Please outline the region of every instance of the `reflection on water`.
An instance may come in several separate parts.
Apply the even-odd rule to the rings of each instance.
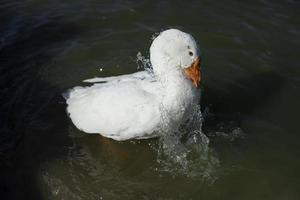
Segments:
[[[279,2],[257,0],[246,2],[227,0],[223,2],[201,1],[93,1],[38,1],[34,0],[16,1],[3,0],[0,6],[0,133],[0,199],[7,199],[273,199],[298,199],[299,141],[298,129],[300,74],[298,65],[299,27],[299,2],[288,0]],[[176,27],[192,34],[199,41],[203,54],[203,79],[201,107],[195,109],[195,118],[176,132],[169,132],[159,139],[119,142],[112,141],[109,147],[96,135],[87,135],[77,130],[68,119],[61,93],[68,88],[82,84],[82,80],[97,76],[108,76],[136,72],[137,63],[147,62],[148,49],[152,35],[168,27]]]
[[[86,198],[120,198],[118,190],[130,187],[138,187],[137,191],[146,189],[141,184],[148,188],[147,184],[139,181],[132,180],[132,175],[135,180],[137,176],[145,177],[158,175],[162,179],[172,177],[172,179],[179,177],[199,181],[208,185],[213,184],[218,177],[217,171],[220,166],[219,160],[217,156],[209,146],[209,139],[201,130],[203,120],[199,106],[195,110],[193,117],[190,121],[175,132],[168,132],[162,137],[158,139],[124,142],[115,142],[108,147],[102,143],[99,136],[87,136],[72,126],[69,129],[69,135],[73,140],[72,145],[67,147],[67,154],[65,159],[56,159],[43,165],[40,171],[40,184],[44,186],[44,193],[49,195],[53,198],[83,199]],[[124,157],[117,155],[115,149],[127,152],[128,157]],[[142,158],[144,155],[137,156],[136,152],[143,151],[147,158]],[[133,197],[137,194],[126,194],[128,199]],[[141,172],[136,172],[136,170],[141,170]],[[102,189],[97,189],[100,185]]]

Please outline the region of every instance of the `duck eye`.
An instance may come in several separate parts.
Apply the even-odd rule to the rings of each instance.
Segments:
[[[189,51],[189,55],[192,56],[193,56],[193,52],[191,51]]]

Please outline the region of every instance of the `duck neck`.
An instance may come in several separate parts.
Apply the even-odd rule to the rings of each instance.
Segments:
[[[182,69],[172,71],[160,76],[163,91],[162,102],[162,106],[164,110],[167,114],[171,114],[174,120],[181,120],[197,101],[199,100],[200,94],[199,90],[193,86],[190,80],[184,75]]]

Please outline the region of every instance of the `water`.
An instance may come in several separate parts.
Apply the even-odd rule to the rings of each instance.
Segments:
[[[230,0],[220,2],[208,1],[83,1],[14,1],[2,0],[0,6],[0,76],[1,98],[0,111],[1,115],[0,128],[0,185],[1,199],[231,199],[298,199],[300,195],[299,172],[299,128],[300,74],[298,57],[299,39],[299,2],[291,0],[273,1],[247,1],[241,2]],[[98,136],[86,135],[75,128],[67,117],[62,92],[76,85],[82,85],[82,80],[96,76],[108,76],[135,72],[147,56],[152,36],[169,27],[179,28],[192,34],[199,42],[203,55],[203,77],[201,106],[202,114],[196,115],[196,119],[176,133],[157,139],[122,142],[114,142],[110,145],[105,145]]]

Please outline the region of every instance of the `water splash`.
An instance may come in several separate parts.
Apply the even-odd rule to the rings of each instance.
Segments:
[[[190,178],[194,178],[201,179],[209,184],[214,183],[217,178],[217,170],[219,166],[219,160],[213,151],[209,146],[209,138],[201,131],[203,120],[199,104],[194,110],[192,118],[185,124],[181,126],[178,130],[172,130],[167,128],[163,129],[166,130],[163,135],[159,140],[159,144],[157,150],[158,154],[157,159],[158,166],[155,170],[162,173],[169,173],[174,176],[185,176]],[[167,121],[166,120],[165,127],[171,122]]]
[[[147,58],[144,56],[143,56],[141,52],[138,52],[137,55],[136,62],[138,67],[136,68],[139,69],[143,69],[147,71],[152,72],[152,66],[149,58]]]

